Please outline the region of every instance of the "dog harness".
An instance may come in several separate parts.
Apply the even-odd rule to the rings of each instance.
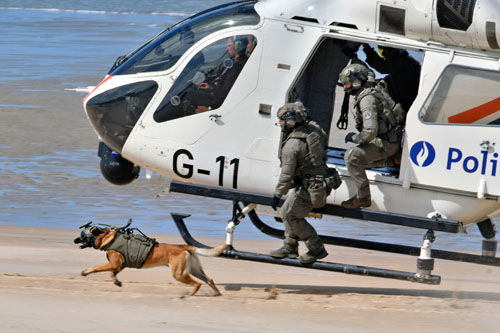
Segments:
[[[150,238],[142,235],[138,235],[131,233],[125,233],[117,232],[115,239],[111,242],[105,250],[113,250],[122,254],[125,260],[123,267],[136,268],[141,268],[146,260],[153,247],[159,243],[154,238]]]

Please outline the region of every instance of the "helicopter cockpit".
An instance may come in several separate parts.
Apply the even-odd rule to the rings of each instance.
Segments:
[[[222,104],[251,54],[257,43],[255,36],[251,35],[236,35],[217,40],[196,54],[186,66],[160,104],[153,117],[155,121],[162,122],[219,108]]]
[[[121,153],[126,140],[137,122],[159,89],[159,81],[151,79],[151,75],[145,80],[141,77],[143,73],[158,73],[158,77],[163,77],[177,70],[177,64],[184,54],[188,53],[190,48],[199,44],[198,42],[215,32],[229,28],[258,25],[260,17],[254,9],[255,1],[245,1],[219,6],[193,16],[167,29],[128,55],[119,57],[108,74],[108,78],[120,76],[139,74],[137,81],[108,90],[89,99],[85,105],[89,118],[102,140],[114,150]],[[207,46],[193,57],[178,76],[154,114],[154,121],[161,122],[217,108],[222,104],[256,44],[258,40],[252,35],[235,35],[219,39]]]
[[[115,64],[109,74],[114,75],[122,75],[158,71],[164,71],[172,68],[186,51],[205,37],[217,31],[232,27],[241,26],[255,25],[259,23],[260,17],[254,9],[255,1],[248,1],[241,3],[224,5],[202,12],[183,21],[165,30],[148,42],[143,45],[126,57],[121,59],[118,66]]]

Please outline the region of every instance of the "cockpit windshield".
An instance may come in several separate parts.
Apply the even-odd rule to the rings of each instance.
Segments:
[[[255,25],[259,23],[260,19],[254,8],[255,1],[246,1],[218,7],[191,17],[173,27],[166,30],[151,41],[144,45],[134,53],[127,59],[121,59],[123,63],[111,71],[111,75],[120,75],[167,70],[173,66],[185,52],[197,42],[212,33],[216,31],[235,26]]]

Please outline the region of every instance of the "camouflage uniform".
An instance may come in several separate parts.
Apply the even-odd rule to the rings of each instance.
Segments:
[[[305,219],[313,208],[310,195],[306,187],[307,179],[311,176],[319,175],[324,176],[327,170],[326,161],[326,157],[327,135],[314,121],[302,124],[295,128],[284,142],[281,154],[281,172],[275,192],[275,197],[280,198],[288,193],[289,190],[295,187],[295,191],[287,196],[285,202],[281,208],[281,215],[285,228],[285,233],[284,248],[289,250],[286,255],[281,255],[276,251],[270,252],[273,257],[282,257],[287,256],[292,258],[297,256],[298,242],[300,240],[305,241],[306,246],[313,255],[320,253],[325,255],[316,257],[322,258],[327,255],[322,242],[315,230]],[[308,160],[309,149],[305,138],[312,131],[317,132],[324,148],[323,154],[324,164],[314,167]],[[301,262],[308,262],[303,260],[301,255]]]
[[[361,132],[352,136],[352,142],[358,144],[356,147],[348,149],[345,154],[345,162],[351,177],[355,183],[358,190],[357,195],[358,200],[365,202],[371,202],[371,198],[368,179],[365,170],[366,168],[387,166],[392,164],[391,157],[400,151],[401,133],[402,126],[393,127],[386,118],[384,112],[384,104],[394,107],[394,102],[385,90],[383,86],[379,85],[372,88],[367,88],[361,89],[355,96],[353,111],[357,129]],[[350,201],[357,197],[353,197]]]

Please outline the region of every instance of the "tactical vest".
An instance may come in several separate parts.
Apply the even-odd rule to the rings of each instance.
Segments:
[[[122,254],[125,260],[123,266],[133,268],[141,268],[146,260],[150,252],[155,245],[158,244],[155,239],[131,233],[123,233],[117,232],[115,238],[108,246],[105,250],[113,250]]]
[[[373,96],[383,105],[383,111],[378,114],[379,128],[377,136],[390,142],[396,142],[401,140],[402,131],[406,120],[406,113],[400,104],[394,101],[387,91],[385,85],[380,82],[373,87],[364,89],[360,94],[355,97],[354,106],[358,111],[357,113],[359,117],[359,102],[365,97],[369,95]],[[358,124],[362,122],[362,118],[355,117]]]
[[[326,149],[327,147],[327,135],[316,122],[311,121],[300,126],[293,131],[285,141],[284,144],[289,140],[299,140],[306,143],[307,151],[304,156],[298,156],[294,182],[296,186],[296,192],[302,188],[307,190],[313,208],[318,208],[323,207],[326,203],[331,190],[339,187],[342,181],[336,169],[332,168],[328,168],[326,163],[327,159]]]

